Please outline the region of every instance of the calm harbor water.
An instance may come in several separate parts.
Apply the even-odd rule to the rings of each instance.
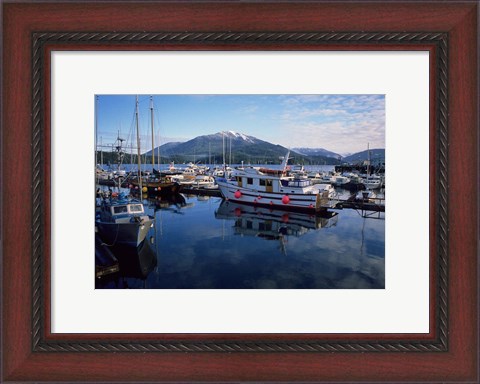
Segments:
[[[223,201],[216,197],[179,196],[174,201],[154,200],[144,200],[145,208],[155,219],[155,227],[151,229],[143,245],[137,249],[112,249],[120,264],[120,273],[96,279],[96,288],[197,289],[383,289],[385,285],[385,213],[370,213],[366,218],[361,212],[351,209],[333,210],[327,215],[315,216],[251,207]]]

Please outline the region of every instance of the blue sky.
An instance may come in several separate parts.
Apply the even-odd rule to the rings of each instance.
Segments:
[[[222,131],[235,131],[290,148],[300,147],[323,148],[341,154],[358,152],[366,149],[369,142],[371,148],[385,148],[385,95],[153,95],[155,146],[173,141],[186,141],[200,135],[211,134]],[[135,111],[135,95],[99,95],[97,99],[97,130],[98,144],[110,145],[116,140],[118,130],[122,138],[134,143],[136,148]],[[139,122],[142,153],[151,149],[150,95],[139,95]]]

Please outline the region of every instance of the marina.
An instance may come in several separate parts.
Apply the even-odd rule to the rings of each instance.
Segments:
[[[264,288],[301,289],[347,289],[384,288],[384,212],[361,212],[353,209],[332,210],[325,214],[313,215],[242,205],[216,197],[188,195],[181,195],[173,199],[145,199],[144,204],[147,212],[155,217],[155,225],[150,230],[142,246],[148,248],[148,252],[136,252],[133,248],[116,247],[111,251],[119,261],[119,271],[96,279],[96,288],[203,289],[260,289]],[[149,267],[139,274],[140,265]]]
[[[159,194],[152,196],[148,193],[142,193],[142,202],[146,216],[154,220],[139,247],[132,244],[124,248],[120,242],[110,246],[111,263],[105,266],[105,256],[101,259],[96,258],[97,268],[96,288],[211,289],[283,288],[287,289],[384,288],[384,249],[385,189],[376,190],[374,198],[368,197],[371,191],[355,192],[337,187],[328,207],[318,210],[286,209],[282,207],[231,200],[223,195],[221,189],[203,188],[186,186],[181,193]],[[97,185],[99,192],[118,196],[128,194],[136,189],[121,188],[122,182],[120,188]],[[335,167],[305,167],[311,172],[333,172]],[[268,266],[274,268],[270,276],[266,277]],[[243,171],[245,167],[241,165],[233,165],[232,170],[239,168]],[[237,176],[232,172],[231,179],[237,183]],[[99,242],[104,248],[106,242]]]

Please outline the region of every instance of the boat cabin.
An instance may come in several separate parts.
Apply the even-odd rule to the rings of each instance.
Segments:
[[[139,203],[140,204],[132,204],[116,205],[112,205],[111,208],[111,213],[112,215],[131,214],[139,214],[144,212],[143,205]]]
[[[102,204],[99,217],[101,221],[106,222],[117,222],[117,220],[123,221],[123,220],[141,216],[144,214],[144,208],[142,203],[138,202],[123,202],[111,203],[105,202]]]
[[[310,179],[305,178],[285,177],[276,177],[273,175],[265,174],[261,168],[258,172],[246,169],[245,171],[236,173],[234,180],[239,187],[248,188],[256,191],[263,192],[290,193],[305,193],[305,188],[309,188],[312,184]]]

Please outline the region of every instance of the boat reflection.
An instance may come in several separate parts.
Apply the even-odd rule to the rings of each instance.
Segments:
[[[171,194],[163,196],[157,196],[154,198],[148,198],[148,205],[156,210],[163,209],[167,209],[173,206],[179,209],[188,205],[184,196],[181,193]]]
[[[331,227],[336,225],[338,220],[338,213],[327,211],[315,214],[311,214],[292,212],[288,212],[266,208],[245,205],[223,200],[214,215],[218,219],[235,220],[234,228],[235,234],[259,237],[269,240],[280,240],[287,236],[292,236],[299,237],[310,231]]]
[[[137,247],[133,246],[117,246],[109,247],[108,252],[109,256],[118,266],[117,273],[103,276],[97,276],[96,283],[96,288],[146,288],[147,277],[154,271],[157,265],[157,260],[154,237],[149,234],[145,240]]]

